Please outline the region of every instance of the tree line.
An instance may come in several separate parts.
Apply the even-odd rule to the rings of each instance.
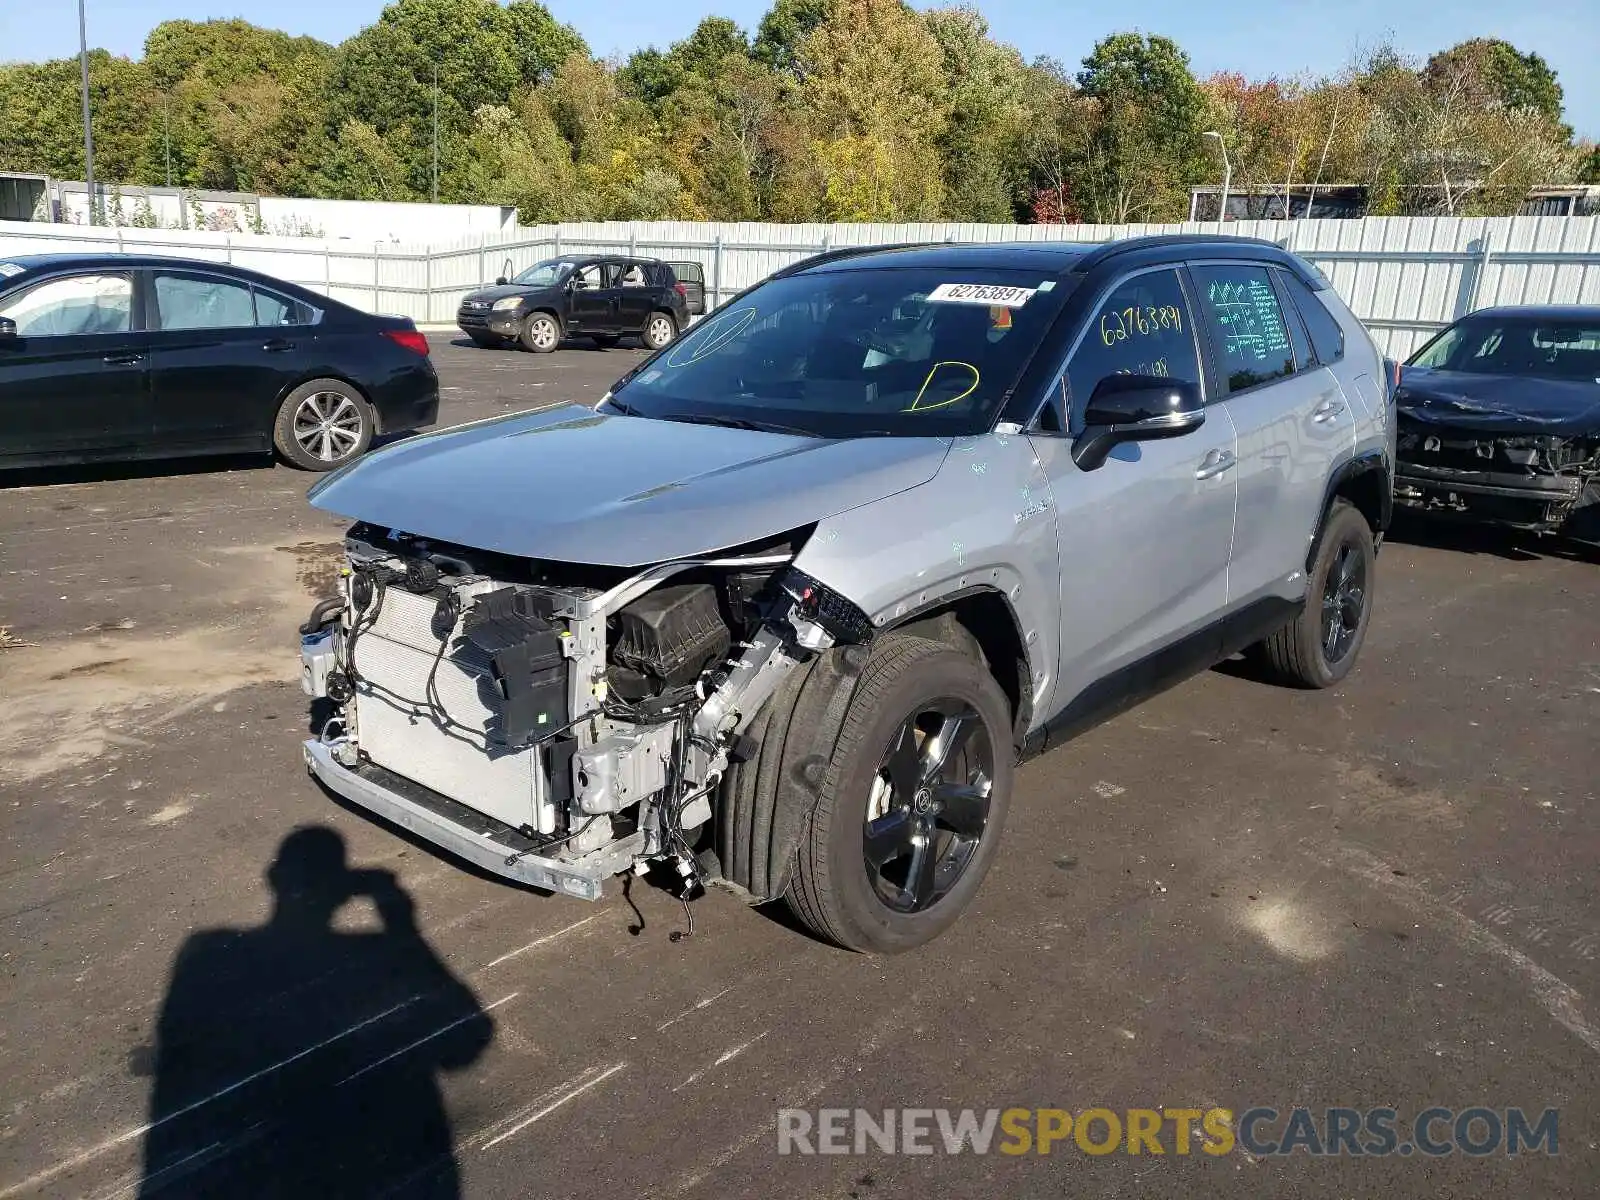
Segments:
[[[349,199],[423,200],[516,205],[523,222],[661,218],[780,221],[1126,222],[1183,220],[1192,184],[1219,181],[1222,162],[1206,130],[1223,135],[1238,190],[1360,184],[1377,214],[1512,212],[1532,185],[1600,180],[1600,153],[1564,124],[1561,85],[1546,62],[1503,41],[1478,38],[1414,61],[1384,43],[1364,49],[1335,75],[1252,80],[1233,72],[1197,79],[1183,50],[1167,37],[1117,31],[1097,42],[1076,68],[994,41],[979,10],[963,4],[917,11],[901,0],[777,0],[752,35],[725,18],[708,17],[683,41],[605,62],[535,0],[396,0],[370,25],[337,47],[234,20],[164,22],[151,31],[140,59],[90,52],[96,176],[108,182]],[[0,65],[0,169],[84,178],[78,60]]]

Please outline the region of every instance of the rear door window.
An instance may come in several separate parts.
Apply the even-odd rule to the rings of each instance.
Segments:
[[[1211,337],[1218,366],[1230,395],[1295,373],[1295,361],[1288,327],[1267,267],[1247,263],[1191,267],[1201,312]]]
[[[159,272],[155,275],[154,286],[159,323],[155,327],[162,330],[197,330],[251,328],[257,323],[250,286],[216,277]]]
[[[120,333],[128,332],[131,327],[132,291],[131,276],[123,273],[92,273],[50,279],[0,302],[0,316],[15,321],[18,337],[44,337]]]

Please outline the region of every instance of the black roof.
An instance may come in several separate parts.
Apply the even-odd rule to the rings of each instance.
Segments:
[[[776,276],[859,268],[865,259],[875,264],[914,267],[1011,269],[1083,275],[1112,260],[1132,266],[1180,260],[1187,256],[1242,257],[1276,262],[1295,271],[1310,286],[1317,290],[1327,286],[1325,278],[1311,266],[1274,242],[1228,235],[1182,234],[1138,237],[1102,243],[1057,241],[978,243],[912,243],[841,248],[797,262],[777,272]]]
[[[1479,309],[1467,314],[1461,320],[1484,317],[1495,318],[1518,318],[1561,321],[1600,321],[1600,305],[1509,305]]]

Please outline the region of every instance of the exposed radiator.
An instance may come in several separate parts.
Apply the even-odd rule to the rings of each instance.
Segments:
[[[452,631],[436,625],[437,600],[390,586],[385,593],[377,622],[356,641],[355,665],[361,680],[355,687],[355,723],[359,745],[375,763],[516,828],[528,826],[544,834],[555,831],[555,814],[537,746],[511,752],[488,735],[499,726],[501,701],[482,651],[456,638],[434,670],[443,637],[452,637]],[[434,697],[451,721],[448,727],[431,712],[425,701],[430,670],[434,672]]]

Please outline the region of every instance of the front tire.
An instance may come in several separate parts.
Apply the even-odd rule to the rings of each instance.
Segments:
[[[535,312],[524,321],[518,339],[525,349],[537,353],[552,353],[557,347],[560,340],[560,328],[555,318],[548,313]]]
[[[920,946],[949,928],[969,905],[993,861],[1009,803],[1013,770],[1009,705],[983,664],[947,645],[903,634],[887,634],[875,644],[848,705],[817,802],[804,825],[785,901],[796,916],[817,934],[845,948],[870,953],[897,953]]]
[[[369,447],[375,431],[375,420],[370,406],[353,386],[340,380],[316,379],[297,387],[282,402],[274,423],[273,441],[280,455],[291,464],[305,470],[320,472],[330,471],[359,456]]]
[[[1299,616],[1252,649],[1272,680],[1286,685],[1310,689],[1326,688],[1342,680],[1352,670],[1368,629],[1375,572],[1375,546],[1372,530],[1363,514],[1346,500],[1335,498],[1323,527],[1308,582],[1307,601]]]
[[[647,318],[641,339],[646,349],[652,351],[660,350],[671,342],[677,335],[677,325],[671,314],[664,311],[655,311]]]

